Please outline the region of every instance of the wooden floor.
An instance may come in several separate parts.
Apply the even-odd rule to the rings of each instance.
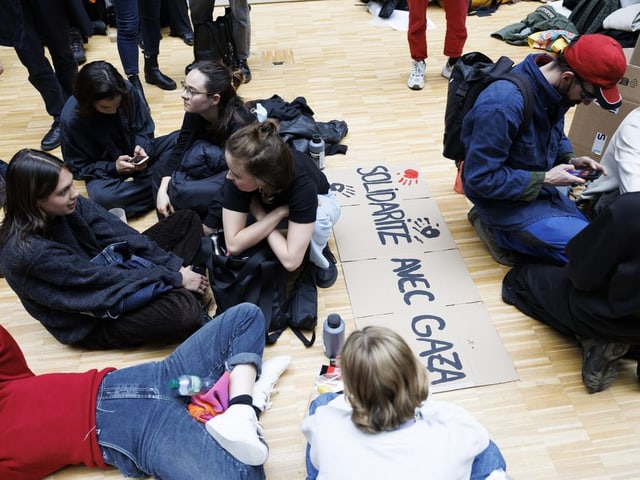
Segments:
[[[315,2],[260,4],[252,8],[253,45],[250,61],[254,80],[239,91],[247,99],[267,98],[276,93],[288,101],[304,95],[319,121],[345,120],[349,127],[347,155],[327,157],[328,166],[353,165],[372,161],[413,162],[419,164],[488,308],[494,323],[516,367],[520,381],[439,394],[438,398],[453,401],[472,411],[487,428],[505,455],[513,479],[640,479],[640,390],[633,363],[622,364],[616,384],[603,393],[587,395],[580,378],[581,356],[575,344],[507,306],[500,299],[500,283],[507,269],[493,262],[466,221],[469,202],[452,191],[454,164],[441,156],[442,123],[447,83],[440,75],[443,58],[444,14],[438,6],[431,6],[428,13],[437,27],[430,32],[427,84],[423,91],[410,91],[405,84],[411,65],[404,33],[369,24],[372,18],[358,0],[326,0]],[[293,364],[278,384],[280,392],[272,397],[274,407],[262,417],[271,454],[265,469],[270,480],[304,479],[304,440],[298,428],[313,390],[314,377],[324,360],[319,344],[306,351],[295,337],[286,333],[264,356],[293,355]],[[120,367],[163,357],[170,349],[99,353],[74,350],[58,344],[26,313],[4,280],[0,280],[1,322],[16,336],[34,372],[77,371],[106,366]],[[26,72],[10,49],[0,48],[5,73],[0,78],[0,158],[7,160],[21,147],[36,147],[51,123],[35,90],[27,83]],[[468,19],[469,35],[466,51],[480,50],[494,57],[503,53],[519,60],[531,51],[528,47],[513,47],[490,37],[490,33],[519,21],[541,4],[534,2],[503,6],[491,17]],[[183,113],[179,94],[147,86],[146,93],[160,135],[179,127]],[[178,39],[166,36],[161,44],[161,69],[179,82],[184,76],[183,68],[191,59],[191,50]],[[353,330],[349,300],[341,274],[335,286],[320,293],[319,314],[323,320],[329,312],[340,312]],[[107,37],[93,37],[87,51],[88,60],[107,59],[120,68],[116,47]],[[74,467],[55,474],[54,479],[120,479],[117,470],[103,471]],[[154,222],[153,214],[133,223],[140,230]]]

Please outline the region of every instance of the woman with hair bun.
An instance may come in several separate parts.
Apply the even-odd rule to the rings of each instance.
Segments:
[[[225,243],[230,254],[237,255],[265,239],[286,270],[294,271],[302,264],[308,248],[316,284],[323,289],[333,285],[337,278],[336,260],[326,245],[332,229],[340,214],[340,207],[333,193],[329,193],[329,183],[325,176],[305,153],[289,148],[278,133],[278,125],[275,121],[267,119],[263,123],[250,125],[234,133],[226,143],[226,160],[229,169],[225,183],[223,217]],[[278,229],[285,220],[286,236]],[[248,222],[250,215],[256,220],[252,223]]]

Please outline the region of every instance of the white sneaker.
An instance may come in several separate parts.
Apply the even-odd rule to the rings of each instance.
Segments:
[[[206,430],[224,449],[241,462],[248,465],[257,466],[265,463],[268,456],[268,448],[263,437],[263,427],[259,422],[252,406],[239,404],[230,406],[223,414],[215,416],[205,424]]]
[[[442,77],[449,79],[451,76],[453,68],[453,65],[450,65],[448,61],[447,61],[443,67],[441,73]]]
[[[413,60],[412,66],[412,70],[407,82],[407,86],[411,89],[415,90],[419,90],[423,89],[424,85],[424,77],[425,73],[426,65],[424,60],[419,61]]]
[[[265,361],[262,366],[261,376],[255,383],[253,391],[253,405],[261,411],[265,411],[271,407],[270,397],[274,390],[275,385],[282,374],[290,365],[292,358],[289,356],[279,356]]]

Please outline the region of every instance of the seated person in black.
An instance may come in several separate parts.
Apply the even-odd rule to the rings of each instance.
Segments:
[[[308,248],[317,286],[327,288],[334,284],[337,278],[335,259],[327,246],[332,227],[340,216],[340,207],[336,198],[329,190],[329,184],[325,176],[305,153],[290,149],[278,134],[278,124],[272,120],[266,120],[261,124],[252,124],[237,131],[228,140],[226,146],[226,158],[229,169],[224,191],[223,218],[225,242],[229,253],[236,255],[266,239],[273,252],[288,271],[294,271],[301,265]],[[286,235],[279,231],[278,227],[286,218],[287,222]],[[257,220],[253,223],[248,223],[249,213]]]

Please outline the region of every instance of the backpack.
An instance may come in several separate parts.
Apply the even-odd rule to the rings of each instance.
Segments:
[[[317,294],[309,298],[308,289],[294,289],[292,296],[288,299],[287,290],[288,273],[271,250],[267,242],[263,241],[247,250],[239,256],[229,256],[224,253],[224,234],[219,229],[215,247],[211,236],[203,236],[201,243],[201,252],[204,264],[207,268],[210,283],[216,303],[216,315],[239,303],[248,302],[260,307],[265,318],[266,344],[274,344],[285,329],[290,328],[306,347],[313,345],[315,338],[315,330],[309,340],[301,333],[300,328],[314,330],[317,322]],[[292,323],[290,311],[293,311],[298,321]],[[300,317],[301,311],[309,315]]]
[[[209,21],[202,24],[194,25],[194,53],[195,61],[210,60],[221,61],[229,67],[234,67],[237,63],[237,56],[232,34],[232,19],[230,7],[225,7],[225,15],[217,17],[215,21]]]
[[[471,52],[462,56],[454,66],[448,85],[448,89],[444,123],[443,156],[459,163],[465,159],[465,148],[461,140],[461,133],[463,121],[466,115],[472,108],[479,94],[492,82],[501,79],[510,81],[516,84],[522,93],[524,100],[524,119],[520,129],[531,123],[533,115],[533,93],[531,84],[525,77],[510,73],[515,63],[509,58],[503,55],[495,63],[487,56],[479,52]]]

